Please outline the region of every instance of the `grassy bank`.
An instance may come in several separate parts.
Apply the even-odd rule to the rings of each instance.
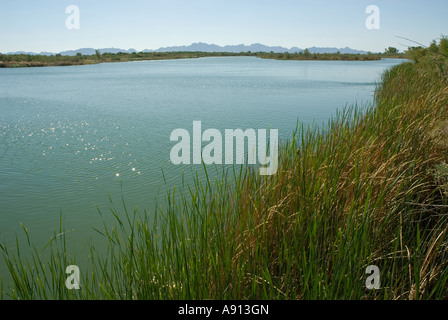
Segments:
[[[4,288],[4,296],[20,299],[357,299],[448,299],[448,63],[445,54],[446,41],[441,41],[437,50],[427,50],[414,61],[397,66],[385,72],[376,92],[376,106],[364,111],[353,106],[340,112],[323,127],[309,128],[299,125],[291,140],[280,147],[280,166],[277,175],[265,177],[250,169],[227,171],[215,181],[196,181],[192,186],[183,185],[167,192],[168,206],[153,212],[128,211],[124,205],[111,208],[116,221],[116,226],[97,230],[108,244],[108,252],[97,252],[93,245],[89,250],[90,264],[81,270],[81,290],[66,290],[66,266],[77,263],[67,252],[63,224],[45,249],[34,248],[31,240],[27,242],[34,254],[27,258],[20,256],[21,247],[13,249],[2,246],[4,258],[14,281],[12,288]],[[366,267],[376,265],[380,271],[380,290],[366,289]],[[39,258],[43,251],[50,257],[48,262]]]
[[[142,52],[138,53],[116,53],[118,54],[107,53],[92,55],[63,56],[59,55],[45,56],[47,55],[32,55],[24,54],[6,55],[0,54],[0,68],[38,67],[53,66],[60,66],[83,65],[113,62],[142,61],[151,60],[186,59],[206,57],[252,56],[269,59],[288,60],[330,60],[353,61],[364,61],[379,60],[382,58],[403,58],[402,54],[389,55],[385,54],[344,54],[336,53],[332,54],[286,53],[243,52],[239,53],[213,52],[151,52],[147,53]]]
[[[226,53],[187,52],[156,52],[142,53],[118,53],[114,54],[110,53],[97,54],[93,55],[85,55],[79,54],[75,56],[69,56],[55,55],[51,56],[39,55],[28,55],[24,54],[10,55],[0,55],[0,67],[10,68],[23,67],[63,66],[96,64],[100,63],[121,62],[155,60],[184,59],[220,56],[237,56],[240,54]]]

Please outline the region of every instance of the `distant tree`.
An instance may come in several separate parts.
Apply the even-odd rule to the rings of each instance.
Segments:
[[[81,57],[82,55],[82,53],[81,52],[77,52],[76,55],[77,57]]]
[[[101,54],[99,50],[96,50],[95,52],[98,59],[99,60],[101,60]]]
[[[395,54],[399,52],[399,50],[397,48],[393,47],[387,47],[389,48],[385,49],[385,53],[388,54]]]
[[[309,57],[311,54],[309,50],[307,49],[304,50],[304,55],[307,57]]]

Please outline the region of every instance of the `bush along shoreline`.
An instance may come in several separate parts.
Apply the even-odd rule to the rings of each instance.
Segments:
[[[17,54],[0,54],[0,68],[46,67],[51,66],[64,66],[87,65],[103,63],[141,61],[179,59],[188,59],[208,57],[234,57],[238,56],[255,57],[267,59],[286,60],[328,60],[351,61],[369,61],[380,60],[383,58],[393,58],[404,59],[405,53],[385,53],[381,54],[377,53],[357,54],[327,53],[319,53],[313,54],[306,50],[304,52],[294,53],[283,53],[249,52],[234,53],[226,52],[150,52],[128,53],[120,52],[115,54],[111,53],[104,53],[102,54],[98,52],[94,55],[83,55],[80,53],[75,56],[64,56],[59,54],[47,56],[43,55]]]
[[[5,261],[13,280],[12,286],[2,286],[2,297],[17,299],[310,299],[448,299],[448,60],[447,39],[443,38],[428,49],[417,48],[409,51],[410,61],[394,67],[384,73],[375,93],[375,106],[365,110],[352,106],[338,113],[324,128],[307,128],[299,124],[291,139],[280,146],[280,166],[276,175],[265,177],[248,168],[225,172],[216,180],[196,181],[190,186],[183,186],[167,191],[168,205],[151,212],[128,211],[125,206],[110,209],[117,224],[97,231],[107,243],[107,252],[96,252],[92,245],[89,250],[89,264],[80,273],[81,289],[67,290],[67,265],[76,265],[76,258],[67,253],[63,223],[45,249],[35,248],[28,238],[28,244],[33,253],[30,258],[20,257],[20,247],[13,248],[1,247]],[[376,277],[371,279],[369,270],[378,270]],[[49,261],[39,257],[45,250]]]

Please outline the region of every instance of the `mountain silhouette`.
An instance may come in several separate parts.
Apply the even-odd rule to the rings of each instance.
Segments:
[[[258,52],[293,53],[302,52],[305,50],[297,47],[288,48],[280,46],[269,46],[258,43],[247,45],[242,44],[221,46],[199,42],[186,46],[176,46],[164,47],[154,50],[145,49],[141,52],[180,52],[178,51],[193,52],[197,51],[204,52],[228,52],[232,53],[249,52]],[[78,49],[59,52],[60,55],[73,56],[80,52],[83,55],[94,55],[97,49],[101,53],[111,53],[115,54],[120,52],[127,53],[138,52],[134,49],[106,48],[99,49],[89,48],[82,48]],[[306,49],[308,49],[310,53],[334,53],[339,52],[345,54],[366,54],[366,51],[358,50],[347,47],[343,48],[329,47],[311,47]],[[6,54],[19,54],[42,55],[54,55],[57,53],[47,52],[34,53],[32,52],[16,51],[18,52],[10,52]]]

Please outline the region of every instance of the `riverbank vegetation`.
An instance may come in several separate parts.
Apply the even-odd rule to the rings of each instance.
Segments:
[[[379,60],[382,58],[403,58],[405,54],[394,53],[374,54],[370,53],[364,54],[345,54],[337,53],[311,54],[307,49],[303,52],[293,53],[276,53],[254,52],[229,53],[223,52],[154,52],[118,53],[114,54],[110,53],[105,53],[101,54],[97,51],[95,55],[83,55],[79,53],[75,56],[47,55],[13,54],[14,55],[0,54],[0,68],[36,67],[57,66],[86,65],[113,62],[140,61],[153,60],[186,59],[208,57],[250,56],[268,59],[289,60],[330,60],[353,61],[366,61]]]
[[[196,180],[193,185],[167,189],[167,206],[150,212],[128,211],[124,204],[110,208],[117,224],[97,231],[108,244],[106,252],[96,252],[93,244],[89,251],[89,265],[81,268],[81,290],[67,290],[65,267],[78,262],[66,250],[64,228],[62,224],[44,251],[28,243],[34,253],[31,258],[20,257],[20,248],[2,246],[4,258],[13,280],[11,288],[4,288],[4,295],[16,299],[448,299],[448,60],[447,39],[443,39],[431,49],[410,49],[409,56],[413,61],[403,63],[385,72],[375,94],[375,106],[368,108],[349,107],[340,112],[323,127],[306,127],[300,124],[289,142],[284,142],[280,149],[280,166],[276,175],[267,178],[248,168],[226,171],[216,180]],[[369,274],[365,271],[372,265],[379,267],[379,289],[369,290],[366,286]],[[46,262],[39,257],[45,250],[50,258]]]

